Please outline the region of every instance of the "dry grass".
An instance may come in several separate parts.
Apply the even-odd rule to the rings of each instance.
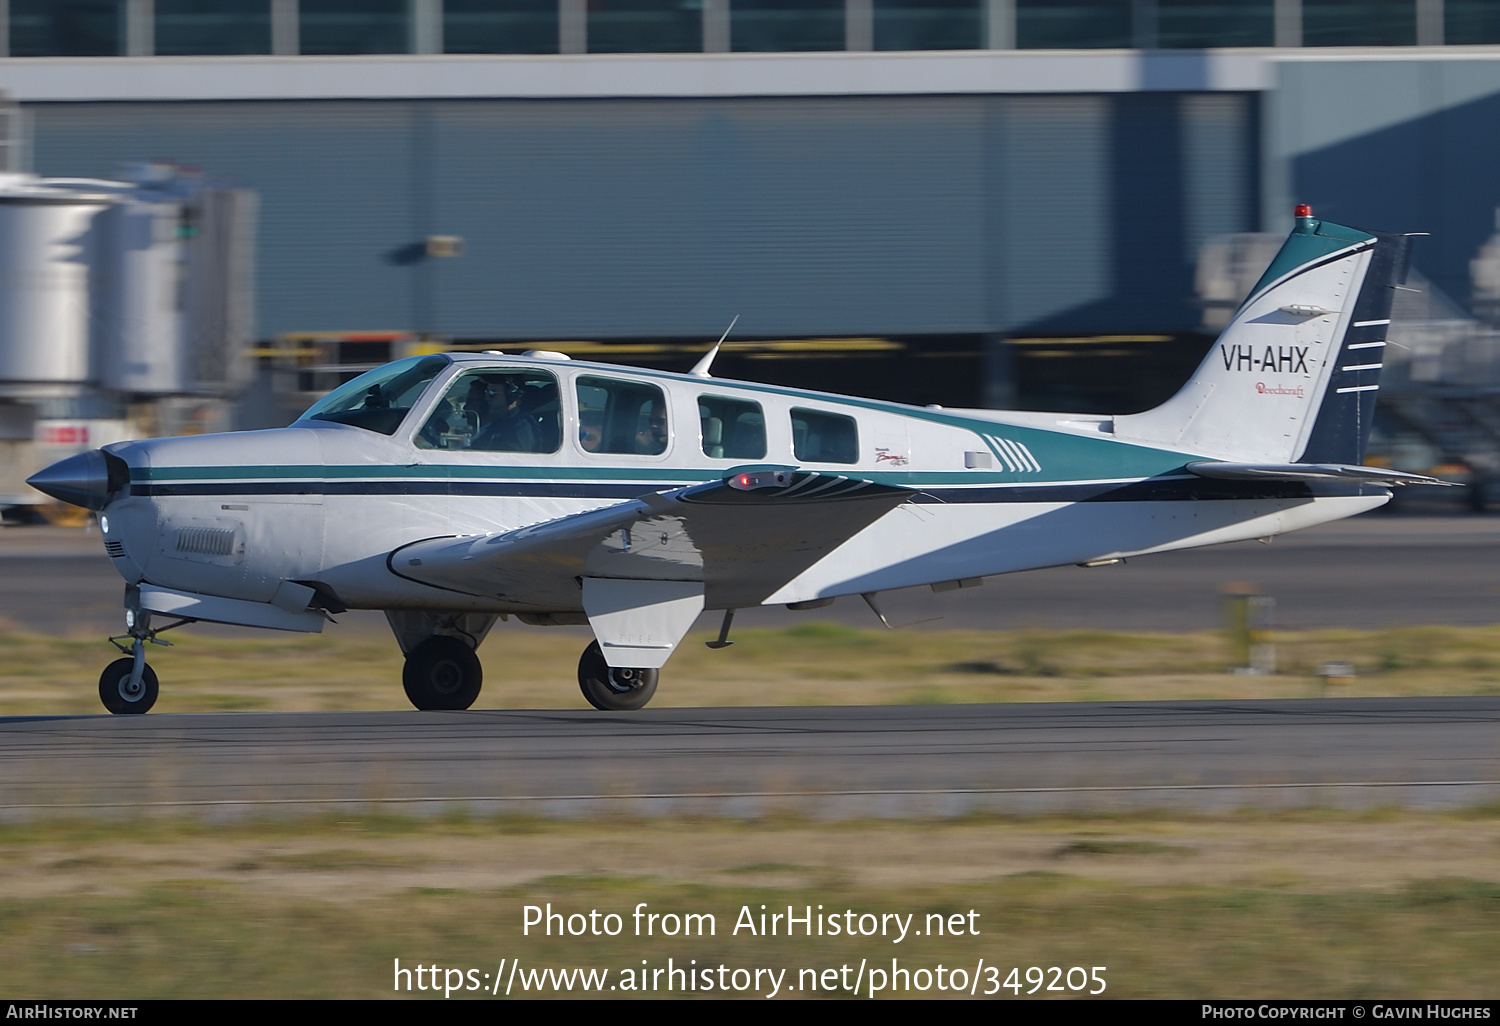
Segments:
[[[1375,631],[1329,630],[1278,635],[1279,674],[1263,678],[1226,674],[1227,645],[1217,633],[1156,635],[1094,632],[865,631],[813,621],[790,629],[738,632],[734,648],[714,653],[701,645],[708,635],[689,637],[664,673],[655,706],[910,704],[985,702],[1226,699],[1307,697],[1323,693],[1315,668],[1329,659],[1351,662],[1360,670],[1356,684],[1333,688],[1329,694],[1367,696],[1500,694],[1500,627],[1406,627]],[[400,686],[400,655],[389,637],[334,627],[322,636],[268,635],[231,641],[179,631],[172,649],[154,649],[149,655],[163,683],[158,712],[245,710],[322,711],[407,708]],[[0,632],[0,715],[98,712],[98,672],[116,653],[100,642]],[[582,705],[574,683],[577,657],[587,636],[571,629],[497,630],[481,650],[487,677],[477,708],[556,708]]]
[[[903,965],[1108,966],[1109,997],[1494,998],[1500,949],[1500,808],[1450,814],[1393,811],[975,818],[967,821],[822,823],[793,817],[738,821],[341,818],[211,824],[185,819],[44,821],[0,828],[0,962],[12,997],[388,997],[393,961],[492,971],[501,958],[522,958],[528,966],[629,968],[697,958],[700,965],[832,968],[899,957]],[[1134,635],[1093,632],[871,632],[811,622],[785,631],[742,631],[728,652],[709,652],[693,638],[672,661],[656,700],[659,705],[840,704],[1002,701],[1300,697],[1317,694],[1316,665],[1334,659],[1355,663],[1361,674],[1348,695],[1500,694],[1500,628],[1408,628],[1278,635],[1281,674],[1260,679],[1224,673],[1226,647],[1218,634]],[[396,647],[387,637],[335,628],[321,637],[259,636],[230,641],[182,632],[175,648],[152,653],[164,683],[159,711],[404,709]],[[0,633],[0,714],[98,712],[94,681],[112,652],[100,643]],[[742,904],[912,913],[977,911],[981,935],[906,940],[734,937],[730,930]],[[584,638],[576,631],[500,631],[481,649],[488,676],[481,707],[579,706],[572,674]],[[521,907],[550,902],[563,911],[682,910],[716,914],[718,934],[701,939],[522,937]]]
[[[0,954],[13,997],[379,997],[391,995],[393,961],[492,971],[502,958],[521,958],[527,966],[627,968],[693,959],[708,965],[835,968],[845,964],[924,966],[1106,966],[1110,997],[1495,997],[1494,965],[1500,949],[1500,817],[1491,809],[1462,815],[1394,812],[978,819],[961,823],[632,822],[367,818],[209,826],[188,821],[56,822],[0,829]],[[759,938],[732,932],[742,906],[914,914],[976,912],[977,937]],[[619,938],[522,936],[522,906],[551,904],[558,912],[617,912],[628,925]],[[717,917],[715,935],[699,939],[630,937],[629,914],[641,901],[654,911],[707,912]]]

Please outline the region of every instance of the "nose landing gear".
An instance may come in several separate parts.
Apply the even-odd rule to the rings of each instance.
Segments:
[[[144,714],[153,706],[158,694],[158,680],[154,670],[141,659],[138,672],[136,666],[138,656],[128,656],[111,662],[101,674],[99,682],[99,696],[106,709],[113,714]],[[138,639],[134,644],[138,650],[142,645]]]
[[[99,696],[106,709],[113,714],[144,714],[151,709],[158,696],[158,679],[153,669],[145,662],[144,647],[146,642],[171,648],[171,642],[158,638],[159,633],[196,621],[189,618],[180,619],[162,628],[153,629],[150,624],[150,612],[140,609],[127,598],[126,621],[128,630],[126,634],[114,636],[107,639],[125,656],[110,663],[102,673],[99,682]],[[130,638],[129,646],[123,642]]]

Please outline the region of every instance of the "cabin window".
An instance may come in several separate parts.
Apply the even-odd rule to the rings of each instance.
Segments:
[[[442,356],[410,357],[375,369],[353,379],[324,397],[307,410],[299,420],[318,420],[350,425],[392,436],[434,378],[450,364],[449,358]]]
[[[592,453],[658,455],[665,452],[669,437],[669,427],[666,400],[661,390],[655,386],[639,382],[584,376],[577,379],[577,393],[579,409],[579,442],[584,450]]]
[[[858,462],[857,424],[853,418],[819,411],[794,408],[791,413],[795,457],[801,462],[854,464]]]
[[[703,454],[716,459],[763,459],[767,452],[764,416],[760,403],[703,395],[698,400]]]
[[[562,435],[558,385],[555,377],[546,371],[496,370],[469,371],[457,377],[416,437],[417,448],[428,449],[523,453],[553,453],[559,449]]]

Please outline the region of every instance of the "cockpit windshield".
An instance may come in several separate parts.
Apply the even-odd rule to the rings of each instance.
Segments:
[[[451,362],[447,356],[432,355],[407,358],[372,370],[355,378],[331,392],[308,409],[298,420],[322,420],[359,427],[386,435],[393,434],[428,385]]]

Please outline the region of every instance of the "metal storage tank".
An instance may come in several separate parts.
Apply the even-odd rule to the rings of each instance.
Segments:
[[[96,215],[114,202],[109,183],[47,181],[20,175],[4,175],[0,177],[0,395],[37,398],[74,394],[90,380],[90,288],[96,243],[93,228]]]
[[[135,394],[178,394],[191,390],[190,367],[186,357],[183,300],[183,246],[179,234],[182,203],[142,198],[139,194],[125,198],[98,217],[98,265],[100,273],[95,320],[100,334],[100,370],[97,383],[106,389]]]

